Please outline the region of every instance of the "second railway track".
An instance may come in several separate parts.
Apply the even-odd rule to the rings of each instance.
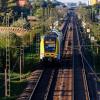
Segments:
[[[74,46],[77,46],[78,48],[74,50],[74,74],[75,72],[74,76],[75,74],[74,79],[75,80],[74,87],[75,87],[74,90],[75,95],[74,100],[91,100],[90,96],[89,91],[87,80],[87,75],[85,67],[85,65],[82,55],[84,54],[82,52],[80,38],[81,40],[80,35],[78,31],[78,28],[76,22],[77,20],[78,22],[77,17],[76,19],[75,17],[76,21],[74,21],[74,33],[75,31],[74,36]]]

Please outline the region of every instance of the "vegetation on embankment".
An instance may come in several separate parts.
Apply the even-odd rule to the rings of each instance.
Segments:
[[[11,87],[11,93],[10,91],[11,95],[10,97],[4,97],[4,89],[5,91],[4,86],[4,75],[2,72],[0,75],[0,91],[1,89],[0,94],[0,100],[15,100],[18,95],[23,92],[23,91],[27,84],[26,76],[29,76],[30,73],[24,74],[22,76],[23,78],[21,82],[19,79],[19,74],[17,73],[13,73],[15,72],[11,73],[11,85],[10,83]]]
[[[96,14],[97,14],[100,9],[96,7],[98,6],[96,5],[93,6],[89,7],[81,7],[77,10],[78,16],[82,21],[86,24],[84,28],[84,31],[87,31],[87,29],[90,29],[90,34],[91,38],[93,35],[96,41],[92,42],[92,45],[98,44],[99,46],[100,44],[100,21],[95,19]],[[100,73],[100,46],[98,48],[94,46],[91,50],[92,50],[93,57],[93,61],[94,67],[97,69],[95,69],[97,73]],[[100,4],[99,5],[100,7]]]
[[[28,81],[27,82],[27,77],[29,77],[31,73],[35,68],[35,66],[39,60],[39,58],[37,54],[27,52],[25,55],[25,60],[24,58],[25,62],[24,65],[25,65],[23,69],[22,67],[22,76],[21,74],[22,80],[20,81],[19,66],[19,61],[15,68],[11,70],[11,96],[9,97],[4,97],[4,73],[0,73],[0,90],[3,90],[1,91],[0,92],[0,100],[14,100],[18,97],[17,96],[21,94],[26,86]]]
[[[90,29],[90,34],[95,37],[95,38],[98,42],[100,39],[100,33],[99,35],[100,31],[100,26],[99,21],[95,21],[91,18],[91,14],[90,10],[91,8],[86,7],[88,8],[81,8],[83,7],[79,8],[77,12],[78,12],[78,15],[85,24],[86,22],[85,29],[86,31],[89,27]],[[96,16],[95,14],[94,16]],[[93,16],[93,15],[92,14],[92,16]]]
[[[39,57],[37,55],[35,51],[34,53],[35,47],[34,49],[33,44],[37,44],[35,43],[36,41],[33,42],[33,41],[35,37],[34,30],[30,30],[29,33],[22,37],[17,36],[13,33],[10,34],[9,42],[10,52],[10,58],[11,64],[10,62],[11,66],[10,65],[11,69],[11,96],[9,97],[4,97],[4,69],[6,62],[6,53],[7,35],[10,33],[6,34],[8,33],[2,34],[1,32],[0,37],[1,35],[0,40],[0,91],[1,89],[0,94],[0,100],[15,100],[18,95],[22,93],[27,84],[27,82],[26,78],[29,77],[30,73],[33,71],[35,64],[39,61]],[[20,82],[19,71],[19,53],[20,55],[19,51],[20,49],[19,47],[24,45],[25,46],[24,51],[25,49],[24,60],[24,65],[25,65],[23,69],[22,67],[22,79]],[[30,49],[31,46],[31,51]]]
[[[57,9],[53,8],[51,9],[51,13],[47,15],[47,12],[45,12],[45,14],[43,17],[43,9],[39,8],[41,7],[36,7],[35,10],[34,14],[31,14],[38,18],[38,20],[34,21],[30,24],[29,21],[27,21],[24,19],[22,17],[17,20],[16,20],[11,24],[9,25],[12,27],[20,27],[25,28],[28,32],[25,36],[21,37],[17,36],[16,33],[10,33],[10,36],[8,31],[8,33],[0,33],[0,91],[0,100],[15,100],[18,95],[22,93],[27,84],[27,79],[26,79],[34,69],[36,64],[39,60],[39,55],[40,54],[36,53],[36,42],[35,37],[37,34],[38,33],[42,34],[43,32],[43,26],[45,26],[45,33],[50,29],[50,25],[51,25],[56,21],[58,17],[63,17],[63,14],[59,14],[63,12],[58,12]],[[6,62],[6,54],[7,34],[9,37],[9,44],[10,50],[11,70],[11,96],[9,97],[4,97],[4,69]],[[19,71],[19,60],[20,54],[19,52],[20,48],[19,48],[20,46],[24,46],[24,63],[25,61],[24,65],[25,65],[22,69],[22,79],[20,82]],[[6,24],[7,23],[2,23],[1,26],[5,26]],[[44,17],[45,16],[45,20],[44,22]],[[44,10],[47,11],[46,9]]]

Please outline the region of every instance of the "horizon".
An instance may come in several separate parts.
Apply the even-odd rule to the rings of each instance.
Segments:
[[[88,0],[70,0],[71,1],[67,0],[69,1],[65,0],[57,0],[64,3],[70,3],[70,2],[74,3],[78,3],[80,1],[83,3],[84,3],[88,4]]]

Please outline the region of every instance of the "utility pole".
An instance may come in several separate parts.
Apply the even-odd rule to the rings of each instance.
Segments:
[[[88,1],[88,7],[90,3],[89,0]]]
[[[20,68],[20,82],[22,78],[22,67],[23,55],[23,47],[20,46],[20,60],[19,64]]]
[[[19,66],[20,68],[19,67],[20,71],[20,82],[22,78],[22,66],[24,70],[24,45],[22,45],[24,44],[20,45],[20,50],[19,48],[20,52],[19,61]],[[23,43],[23,42],[22,41],[22,43]]]
[[[23,70],[24,68],[24,37],[22,37],[22,56],[23,66]],[[22,15],[23,21],[24,21],[23,12]],[[24,26],[24,24],[23,22],[23,26]],[[25,27],[21,27],[23,28]]]
[[[51,2],[52,1],[48,0],[48,14],[49,18],[51,14]]]
[[[6,59],[5,72],[5,96],[10,96],[10,34],[9,32],[6,36]],[[8,16],[6,12],[6,14],[6,27],[9,27],[9,13]]]
[[[45,14],[46,16],[45,11],[47,7],[47,2],[44,0],[43,1],[41,7],[42,5],[42,10],[43,16],[42,14],[43,24],[43,35],[45,32],[45,24],[44,26],[45,18]]]
[[[21,80],[22,76],[21,78],[22,74],[22,66],[24,70],[24,41],[22,36],[22,45],[20,45],[20,59],[19,63],[20,69],[20,82]],[[24,20],[23,17],[23,12],[21,12],[21,16],[22,20]],[[23,29],[23,26],[22,27]]]
[[[39,53],[40,49],[40,33],[37,33],[36,36],[36,53],[39,54],[40,52]]]
[[[42,10],[43,8],[43,35],[45,32],[45,28],[44,24],[45,20],[45,8],[43,6]]]

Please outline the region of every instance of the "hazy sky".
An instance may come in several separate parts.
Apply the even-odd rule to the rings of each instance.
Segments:
[[[57,1],[66,2],[78,2],[79,1],[88,3],[88,0],[59,0]]]

